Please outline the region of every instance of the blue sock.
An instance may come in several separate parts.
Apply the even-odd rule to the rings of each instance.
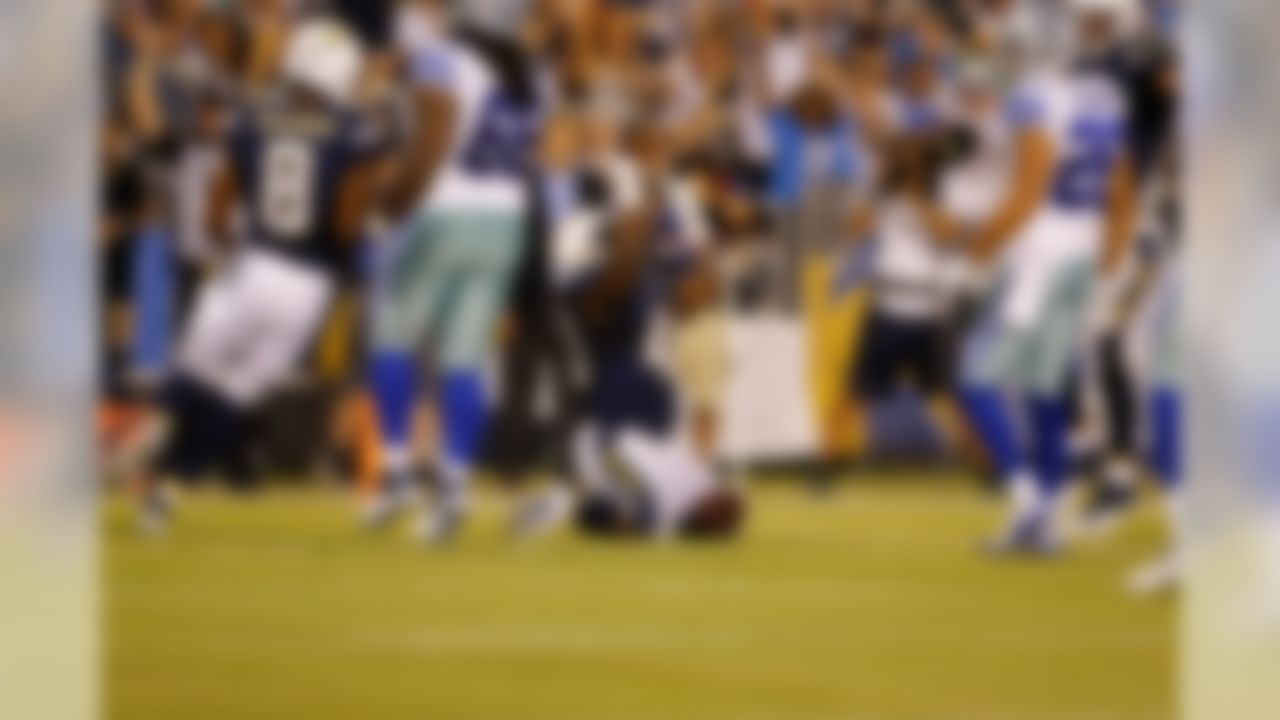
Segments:
[[[408,447],[411,441],[413,412],[416,397],[417,371],[415,360],[411,353],[396,351],[383,351],[374,355],[369,368],[369,383],[373,393],[378,415],[380,433],[385,452],[400,456],[387,459],[388,469],[395,472],[408,470]]]
[[[1023,460],[1018,431],[1004,398],[997,389],[984,387],[970,387],[961,391],[961,400],[967,415],[990,457],[999,478],[1005,482],[1022,470]]]
[[[444,375],[441,386],[441,408],[442,412],[445,456],[448,463],[456,467],[470,468],[480,451],[487,418],[483,382],[479,372],[472,370],[453,370]]]
[[[1175,491],[1181,485],[1183,469],[1182,464],[1182,398],[1178,389],[1166,386],[1155,389],[1150,396],[1151,440],[1151,459],[1153,467],[1163,488],[1167,491]]]
[[[1030,398],[1027,403],[1030,421],[1033,458],[1036,478],[1043,498],[1050,502],[1057,498],[1065,483],[1068,468],[1070,421],[1069,403],[1065,397],[1040,396]]]

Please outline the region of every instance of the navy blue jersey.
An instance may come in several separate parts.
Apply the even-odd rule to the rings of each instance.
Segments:
[[[341,237],[337,216],[342,189],[352,171],[368,160],[376,148],[365,126],[352,114],[277,100],[257,106],[237,121],[230,138],[232,164],[247,218],[250,243],[294,258],[332,272],[346,273],[353,254],[353,238]]]
[[[592,293],[595,278],[588,278],[571,295],[572,306],[576,308],[591,379],[586,398],[586,412],[602,431],[609,434],[628,428],[639,428],[655,434],[669,433],[676,419],[676,405],[673,390],[663,375],[651,367],[646,357],[647,339],[662,303],[664,269],[657,258],[651,258],[645,267],[639,270],[630,285],[606,296]]]
[[[645,347],[658,305],[650,284],[642,282],[641,286],[620,297],[596,319],[583,322],[583,340],[590,365],[591,380],[586,396],[586,412],[607,436],[630,427],[661,435],[670,432],[677,418],[674,393],[666,378],[648,364]]]

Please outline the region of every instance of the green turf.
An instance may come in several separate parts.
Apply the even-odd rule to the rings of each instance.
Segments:
[[[732,547],[600,547],[567,535],[533,545],[515,545],[502,536],[502,503],[488,497],[464,541],[449,553],[412,547],[400,533],[371,538],[357,533],[348,499],[321,491],[280,492],[248,502],[213,496],[190,499],[169,538],[151,542],[135,538],[124,506],[115,500],[106,509],[107,689],[111,720],[393,719],[436,720],[811,720],[1162,720],[1173,717],[1173,603],[1133,601],[1119,590],[1123,572],[1159,547],[1158,523],[1148,516],[1108,545],[1081,549],[1053,564],[993,564],[976,556],[975,541],[994,521],[994,509],[964,485],[915,482],[850,489],[824,504],[784,485],[756,490],[750,531]]]

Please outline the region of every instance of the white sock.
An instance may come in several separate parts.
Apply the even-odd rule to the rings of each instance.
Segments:
[[[1007,492],[1010,506],[1014,517],[1018,519],[1026,518],[1044,512],[1045,501],[1033,474],[1026,471],[1020,471],[1007,481]]]
[[[439,496],[438,501],[443,509],[454,512],[460,512],[466,510],[470,471],[470,466],[455,460],[445,459],[440,465],[439,484]]]
[[[1084,427],[1073,430],[1068,441],[1068,448],[1072,458],[1076,458],[1088,456],[1095,456],[1102,451],[1103,444],[1095,427]]]
[[[1136,463],[1129,457],[1113,457],[1107,461],[1104,470],[1104,481],[1112,487],[1121,490],[1129,490],[1134,488],[1137,484],[1139,472]]]
[[[572,449],[576,478],[588,495],[605,492],[612,486],[598,432],[594,426],[586,425],[576,431],[572,441]]]
[[[402,476],[412,471],[412,453],[406,445],[400,444],[384,445],[382,449],[383,466],[387,473],[397,476]]]

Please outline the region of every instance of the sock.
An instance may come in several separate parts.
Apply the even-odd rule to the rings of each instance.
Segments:
[[[587,495],[604,494],[612,484],[603,453],[600,432],[594,424],[588,422],[581,425],[573,434],[571,445],[573,475]]]
[[[1022,471],[1024,465],[1017,428],[1001,393],[993,388],[973,387],[962,390],[961,401],[968,416],[990,457],[998,476],[1008,484]]]
[[[1035,516],[1042,511],[1045,504],[1038,484],[1034,475],[1029,472],[1023,471],[1016,474],[1008,483],[1008,497],[1013,517],[1015,522]]]
[[[1032,457],[1035,475],[1046,514],[1052,511],[1054,503],[1061,493],[1066,480],[1070,426],[1067,400],[1060,397],[1040,396],[1031,398],[1027,403],[1030,422]]]
[[[470,472],[481,450],[487,417],[483,381],[478,370],[454,370],[445,374],[441,387],[441,402],[444,442],[444,456],[441,466],[441,485],[443,501],[460,506],[465,502],[465,494]]]
[[[1152,392],[1150,400],[1151,436],[1151,462],[1157,478],[1165,493],[1165,508],[1174,550],[1180,547],[1186,523],[1186,510],[1182,485],[1182,413],[1180,391],[1171,387],[1159,387]]]
[[[1179,391],[1168,387],[1155,389],[1150,400],[1152,465],[1163,488],[1168,492],[1175,492],[1182,484],[1182,420],[1181,397]]]
[[[369,371],[369,381],[376,406],[383,449],[383,462],[385,471],[393,476],[404,476],[411,469],[411,443],[413,410],[416,397],[416,365],[413,356],[406,352],[386,351],[378,353],[373,359]]]
[[[1076,475],[1085,476],[1093,475],[1103,468],[1106,452],[1105,444],[1099,430],[1087,423],[1080,423],[1071,433],[1068,449],[1071,472]]]
[[[1109,458],[1103,469],[1103,481],[1110,486],[1118,490],[1132,490],[1138,483],[1139,469],[1133,459],[1126,455]]]
[[[382,464],[385,471],[382,481],[384,491],[394,494],[407,490],[413,485],[413,478],[411,472],[413,463],[411,450],[407,442],[384,442],[381,452]]]
[[[439,508],[451,512],[462,512],[467,504],[468,484],[471,470],[471,466],[445,458],[439,464],[439,471],[437,493],[435,501]]]

